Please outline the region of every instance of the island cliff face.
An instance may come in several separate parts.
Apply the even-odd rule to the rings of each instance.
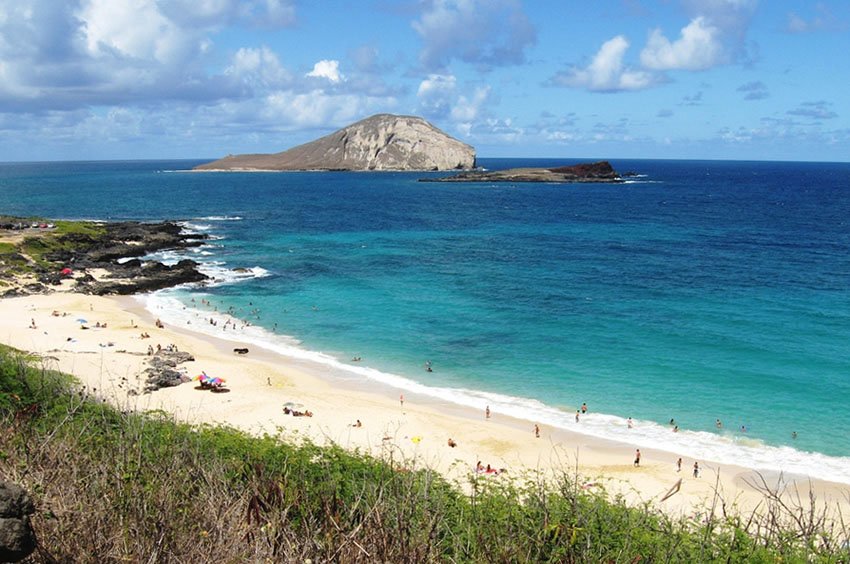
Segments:
[[[258,170],[348,170],[405,171],[462,170],[475,168],[475,152],[472,147],[447,135],[420,117],[378,114],[355,123],[324,137],[277,154],[235,155],[195,167],[195,170],[216,170],[235,171]]]

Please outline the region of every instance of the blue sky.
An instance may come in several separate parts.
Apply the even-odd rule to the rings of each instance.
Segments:
[[[597,0],[593,2],[522,0],[0,0],[0,157],[1,161],[218,157],[229,153],[278,152],[379,112],[421,115],[448,133],[474,146],[481,157],[652,158],[850,161],[850,2],[778,0]]]

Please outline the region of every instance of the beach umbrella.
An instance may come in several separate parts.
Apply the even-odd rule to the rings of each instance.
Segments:
[[[305,406],[301,403],[289,401],[283,404],[283,407],[287,407],[291,409],[299,409],[304,407]]]
[[[82,318],[78,318],[76,321],[80,323],[87,323],[87,320]]]

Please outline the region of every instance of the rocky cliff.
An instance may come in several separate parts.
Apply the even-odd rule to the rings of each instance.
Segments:
[[[195,167],[195,170],[412,170],[419,171],[472,169],[475,165],[475,152],[472,147],[447,135],[420,117],[378,114],[355,123],[319,139],[276,154],[235,155]]]

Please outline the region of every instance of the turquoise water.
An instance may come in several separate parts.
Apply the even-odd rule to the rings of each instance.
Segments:
[[[740,463],[850,482],[850,415],[845,405],[850,392],[850,164],[614,160],[616,169],[639,173],[630,183],[617,185],[515,185],[419,183],[420,173],[184,173],[194,162],[57,163],[0,166],[1,213],[99,219],[183,219],[190,228],[216,237],[192,256],[220,281],[210,286],[162,293],[148,301],[152,309],[177,300],[190,307],[163,310],[180,323],[209,312],[199,306],[199,296],[257,326],[251,337],[269,347],[322,362],[344,377],[384,382],[475,407],[491,409],[591,434],[675,451],[705,459]],[[481,160],[486,167],[561,164],[550,160]],[[571,414],[585,401],[591,413],[576,425]],[[666,424],[674,417],[682,432],[673,435]],[[627,416],[638,421],[634,429],[625,429]]]

